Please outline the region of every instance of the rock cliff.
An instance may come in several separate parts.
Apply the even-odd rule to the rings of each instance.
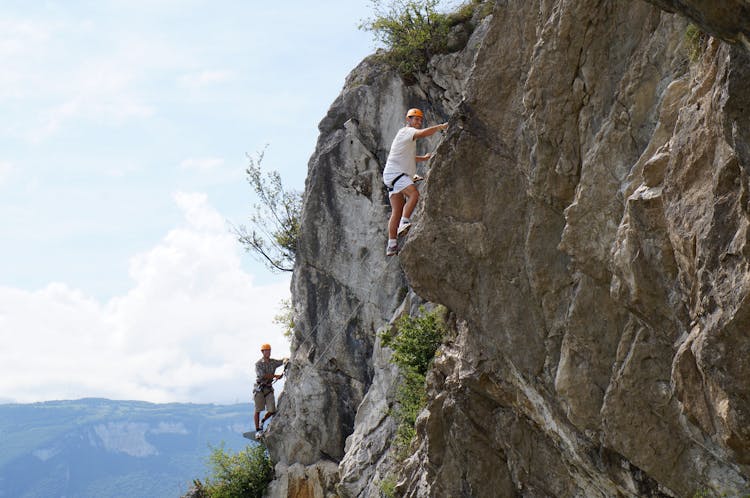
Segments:
[[[383,480],[396,478],[398,496],[649,496],[740,495],[750,492],[750,139],[750,62],[748,2],[555,0],[497,1],[491,16],[480,21],[463,49],[432,59],[429,70],[408,84],[372,57],[354,70],[320,126],[320,138],[309,165],[300,243],[292,287],[297,314],[291,371],[266,441],[278,470],[270,496],[379,496]],[[398,374],[377,336],[398,314],[413,313],[424,300],[442,304],[452,311],[454,329],[428,377],[428,405],[419,417],[412,455],[398,464],[390,449],[395,424],[390,416]],[[422,145],[424,152],[436,147],[408,243],[398,258],[384,257],[385,228],[389,207],[380,176],[391,140],[408,107],[422,107],[430,124],[449,119],[449,132]],[[691,20],[716,38],[687,36]]]

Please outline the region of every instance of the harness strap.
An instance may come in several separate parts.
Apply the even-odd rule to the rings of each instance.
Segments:
[[[272,385],[261,384],[261,385],[256,386],[254,390],[252,391],[255,393],[262,393],[265,395],[274,390]]]
[[[386,184],[387,191],[390,192],[394,190],[396,182],[402,177],[407,176],[406,173],[402,173],[399,175],[392,181],[390,186],[389,186]]]

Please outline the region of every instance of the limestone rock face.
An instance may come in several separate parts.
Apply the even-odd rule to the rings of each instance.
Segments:
[[[417,497],[554,496],[558,497],[741,495],[750,493],[750,54],[747,45],[747,2],[568,0],[501,0],[460,52],[433,58],[429,72],[410,85],[371,58],[354,70],[320,126],[321,136],[310,162],[305,194],[302,236],[292,286],[298,316],[291,371],[267,440],[278,473],[270,496],[377,496],[386,475],[397,476],[396,495]],[[428,375],[428,403],[418,420],[413,453],[402,463],[388,449],[396,425],[389,415],[398,376],[376,334],[400,313],[413,313],[422,300],[443,304],[454,313],[456,327]],[[380,174],[405,108],[426,108],[428,125],[450,118],[449,131],[421,146],[420,153],[436,149],[407,244],[397,259],[384,257],[385,225],[390,210]],[[684,34],[691,19],[714,36],[695,55]]]
[[[396,424],[391,414],[398,385],[398,368],[390,362],[391,350],[381,347],[378,337],[374,350],[373,365],[375,369],[375,376],[371,386],[357,412],[354,433],[346,440],[346,454],[339,467],[341,481],[337,488],[340,496],[379,496],[380,483],[398,474],[399,470],[389,451],[393,439],[396,433]],[[403,315],[416,314],[423,301],[413,293],[409,293],[402,304],[396,311],[392,320],[384,328],[391,328],[395,321]]]
[[[477,49],[489,24],[489,19],[476,28],[463,50],[433,59],[430,74],[447,74],[447,67],[457,75],[440,79],[421,74],[418,83],[407,86],[399,75],[373,57],[364,60],[348,77],[343,90],[319,125],[321,135],[309,165],[304,197],[300,239],[292,285],[293,302],[297,314],[291,361],[277,416],[273,418],[265,439],[280,476],[270,489],[273,496],[334,496],[334,485],[340,478],[337,468],[350,450],[351,455],[343,465],[343,481],[338,492],[369,495],[368,488],[377,489],[372,464],[383,459],[389,448],[394,424],[386,417],[391,400],[383,396],[392,392],[397,373],[389,366],[387,353],[380,348],[375,332],[388,324],[408,293],[408,286],[397,257],[385,258],[386,225],[391,209],[381,175],[393,137],[405,121],[405,111],[414,106],[424,110],[427,126],[445,121],[462,99]],[[418,153],[430,152],[441,138],[436,136],[420,142]]]
[[[442,355],[432,378],[433,393],[420,426],[420,449],[411,459],[400,489],[406,496],[490,496],[501,488],[501,496],[692,496],[701,489],[734,495],[748,492],[750,437],[750,338],[747,236],[748,210],[750,59],[745,48],[711,40],[697,62],[689,63],[683,43],[687,20],[638,2],[499,2],[468,88],[427,182],[421,214],[401,258],[410,283],[421,297],[445,304],[465,321],[457,342]],[[478,462],[493,459],[492,480]]]

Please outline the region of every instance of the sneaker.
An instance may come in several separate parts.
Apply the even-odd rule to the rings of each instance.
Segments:
[[[394,246],[388,246],[386,250],[386,256],[392,256],[398,254],[398,246],[396,245]]]
[[[411,223],[404,223],[399,226],[397,233],[397,236],[401,236],[406,234],[410,228],[411,227]]]
[[[424,180],[424,178],[418,175],[414,175],[413,177],[413,181],[416,183]]]
[[[255,438],[258,439],[259,439],[264,435],[263,430],[264,429],[257,429],[255,433]]]

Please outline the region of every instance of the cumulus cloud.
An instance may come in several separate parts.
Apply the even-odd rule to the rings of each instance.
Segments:
[[[33,292],[0,286],[0,339],[5,346],[0,349],[0,394],[20,402],[98,396],[119,399],[137,399],[155,402],[223,402],[246,401],[253,381],[251,365],[258,357],[258,344],[269,341],[273,344],[275,358],[288,355],[288,345],[273,320],[281,300],[288,295],[288,280],[265,286],[254,285],[252,276],[241,268],[241,249],[226,228],[224,220],[202,194],[180,193],[175,195],[175,202],[185,215],[183,225],[171,230],[153,248],[130,258],[130,271],[134,285],[124,294],[102,303],[63,283],[51,283],[42,289]]]

